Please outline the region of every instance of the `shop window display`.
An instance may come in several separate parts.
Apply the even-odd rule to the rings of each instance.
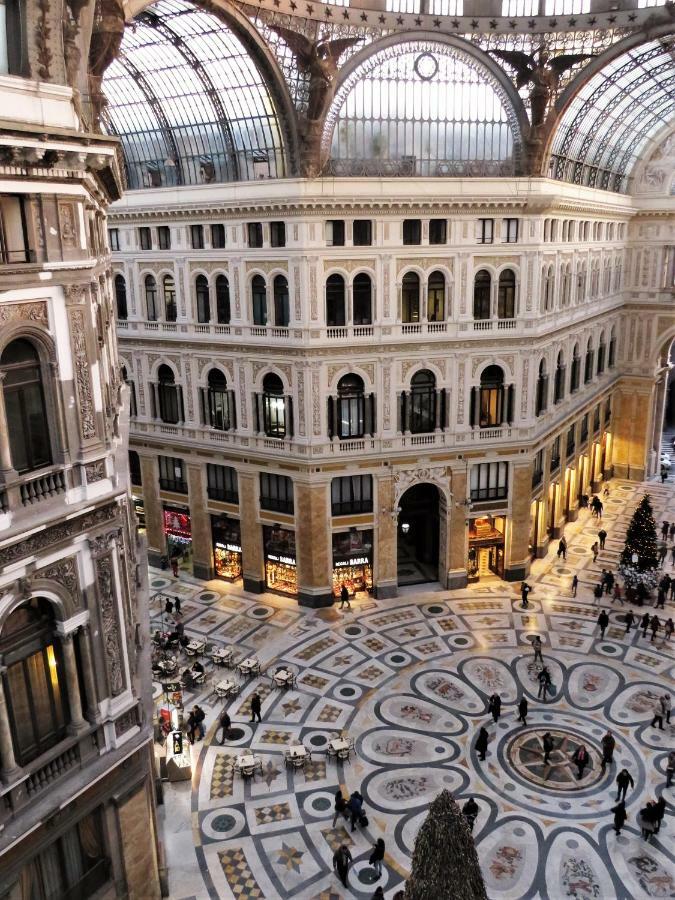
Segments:
[[[469,545],[467,565],[467,572],[469,581],[476,581],[491,574],[504,578],[504,541],[505,519],[501,517],[482,516],[471,520],[469,524]]]
[[[263,526],[263,532],[265,563],[265,576],[266,586],[272,590],[294,595],[297,593],[297,580],[295,532],[275,525],[273,526]]]
[[[351,595],[361,592],[372,592],[373,581],[372,577],[373,559],[373,534],[371,530],[360,531],[352,528],[350,531],[333,534],[332,541],[333,563],[333,592],[336,597],[340,596],[341,588],[344,583]]]
[[[242,556],[240,522],[235,519],[211,516],[215,575],[232,582],[242,577]]]

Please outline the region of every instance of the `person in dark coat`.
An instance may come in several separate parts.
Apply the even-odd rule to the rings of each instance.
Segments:
[[[251,710],[251,717],[250,722],[254,722],[257,717],[257,722],[261,722],[261,698],[257,692],[254,692],[251,698],[251,702],[250,706]]]
[[[358,824],[360,819],[363,814],[363,797],[358,791],[354,791],[351,795],[347,805],[351,818],[352,833],[355,829],[357,823]]]
[[[488,746],[489,736],[487,729],[483,725],[480,729],[475,745],[475,749],[479,754],[479,759],[484,762]]]
[[[195,741],[195,732],[197,729],[197,724],[195,718],[194,711],[191,711],[188,717],[186,729],[188,739],[190,744],[193,745]]]
[[[501,698],[499,694],[495,693],[490,696],[488,704],[488,712],[492,714],[493,720],[496,723],[499,719],[501,712]]]
[[[621,800],[616,806],[611,809],[614,814],[614,828],[616,835],[619,835],[624,824],[627,818],[627,814],[625,806],[625,801]]]
[[[537,635],[535,635],[532,640],[532,648],[534,652],[534,662],[540,661],[543,663],[542,647],[542,643],[541,638]]]
[[[609,596],[612,592],[615,580],[614,575],[610,570],[606,571],[603,581],[605,594]]]
[[[173,604],[170,598],[168,596],[165,603],[165,605],[164,610],[167,615],[171,616],[173,612]]]
[[[385,853],[385,843],[382,838],[378,838],[369,859],[369,864],[372,865],[377,873],[378,880],[382,874],[382,863]]]
[[[523,696],[520,701],[518,705],[518,711],[519,713],[517,721],[522,722],[523,725],[527,725],[526,719],[528,714],[528,703],[527,698]]]
[[[630,611],[626,614],[625,619],[626,627],[625,632],[626,634],[630,633],[631,628],[635,620],[634,612]]]
[[[652,615],[649,625],[652,634],[650,642],[654,642],[657,633],[660,627],[660,621],[657,615]]]
[[[538,698],[543,698],[544,702],[546,702],[548,691],[551,684],[551,675],[546,665],[539,674],[538,677],[539,685],[538,694]]]
[[[648,841],[656,829],[656,816],[655,803],[649,800],[646,805],[639,811],[638,819],[641,829],[642,837]]]
[[[577,777],[579,781],[583,778],[584,771],[590,762],[590,758],[587,750],[584,744],[581,744],[574,753],[572,758],[577,767],[578,772]]]
[[[602,610],[598,617],[597,622],[600,628],[600,636],[602,640],[605,636],[605,631],[608,626],[609,622],[609,617],[606,611]]]
[[[563,557],[563,560],[566,560],[567,547],[567,543],[563,535],[559,542],[557,553],[558,558]]]
[[[661,824],[665,814],[666,801],[664,795],[662,794],[653,806],[654,811],[655,831],[657,834],[660,830]]]
[[[604,771],[607,765],[613,764],[613,755],[616,744],[615,739],[610,730],[608,730],[601,740],[602,752],[602,771]]]
[[[599,545],[601,550],[605,550],[605,543],[607,536],[607,532],[602,528],[598,533]]]
[[[332,824],[334,828],[338,817],[340,814],[346,819],[348,819],[347,806],[347,802],[344,797],[341,790],[338,790],[335,795],[334,806],[334,816]]]
[[[343,583],[341,587],[340,596],[341,601],[340,604],[340,609],[344,609],[345,604],[350,610],[351,608],[349,593],[347,586]]]
[[[668,539],[669,528],[671,523],[665,519],[662,524],[661,534],[664,541]]]
[[[344,887],[348,887],[348,874],[349,868],[352,862],[352,856],[347,846],[343,844],[335,852],[333,858],[333,867],[341,881]]]
[[[462,806],[462,812],[466,819],[470,829],[470,831],[473,831],[475,821],[479,812],[479,808],[473,797],[470,797],[468,801]]]
[[[634,780],[626,768],[623,768],[617,776],[616,783],[618,788],[616,801],[625,800],[628,787],[634,788]]]
[[[552,736],[551,736],[550,732],[547,732],[543,735],[542,742],[544,753],[543,765],[547,765],[549,763],[550,755],[554,747],[554,741]]]
[[[577,574],[574,574],[571,585],[571,593],[572,597],[576,597],[578,588],[579,579]]]
[[[645,613],[641,620],[640,627],[642,628],[643,634],[642,633],[643,638],[646,637],[646,632],[649,627],[650,623],[650,617],[649,613]]]
[[[527,608],[529,604],[528,597],[532,589],[527,583],[528,582],[523,581],[521,585],[521,604],[522,608]]]
[[[602,597],[603,593],[603,584],[604,583],[600,582],[594,586],[593,592],[595,600],[599,603]]]
[[[375,891],[375,892],[372,896],[374,900],[385,900],[384,890],[382,886],[378,886]]]
[[[227,737],[228,737],[231,726],[231,720],[229,715],[226,709],[223,709],[220,715],[219,720],[219,725],[222,730],[220,744],[223,745]]]
[[[175,597],[174,600],[174,606],[175,614],[177,615],[181,615],[181,600],[179,597]]]

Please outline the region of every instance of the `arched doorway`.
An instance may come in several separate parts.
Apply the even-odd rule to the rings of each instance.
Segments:
[[[400,497],[397,536],[397,574],[399,586],[427,583],[439,580],[440,503],[439,491],[435,485],[425,483],[412,486]]]

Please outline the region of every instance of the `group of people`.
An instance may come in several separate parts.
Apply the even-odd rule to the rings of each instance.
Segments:
[[[353,833],[357,825],[364,828],[368,826],[368,819],[364,811],[363,798],[359,791],[354,791],[347,800],[339,788],[335,795],[333,824],[334,828],[339,816],[350,822]],[[333,858],[333,867],[344,886],[348,887],[348,872],[353,860],[348,847],[343,844],[335,852]],[[382,838],[378,838],[373,847],[368,863],[374,867],[376,874],[376,880],[382,876],[382,865],[385,853],[385,843]]]
[[[197,741],[203,740],[205,733],[205,721],[206,715],[201,706],[195,705],[189,714],[186,727],[187,736],[190,744],[192,745]]]

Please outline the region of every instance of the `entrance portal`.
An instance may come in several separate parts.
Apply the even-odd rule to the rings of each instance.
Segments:
[[[404,493],[399,502],[400,511],[398,520],[397,541],[397,569],[399,586],[439,581],[439,495],[438,488],[430,484],[419,484],[410,488]]]

